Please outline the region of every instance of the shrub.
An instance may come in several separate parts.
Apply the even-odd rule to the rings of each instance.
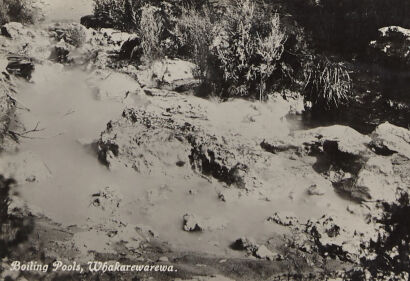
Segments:
[[[312,102],[312,109],[316,111],[328,111],[336,108],[348,100],[348,96],[351,89],[351,79],[348,71],[346,67],[343,63],[335,62],[330,61],[327,57],[320,57],[312,59],[310,63],[305,66],[306,85],[304,90],[305,100]]]
[[[159,13],[159,8],[154,6],[146,5],[142,9],[139,32],[140,37],[141,41],[141,46],[145,60],[151,61],[162,56],[163,55],[163,51],[161,47],[161,35],[163,31],[163,24],[161,15]]]
[[[346,280],[388,280],[393,281],[408,280],[409,276],[410,260],[410,227],[408,223],[408,216],[410,213],[410,208],[409,193],[402,191],[397,201],[392,203],[383,203],[384,214],[382,218],[377,221],[381,224],[381,231],[376,241],[370,241],[369,245],[363,245],[363,248],[367,248],[368,253],[361,258],[361,266],[352,271],[348,272]]]
[[[208,64],[209,48],[212,42],[212,37],[213,25],[211,21],[211,10],[207,7],[203,7],[200,11],[192,8],[188,9],[183,9],[181,17],[177,21],[175,31],[175,35],[178,41],[179,51],[179,55],[187,58],[197,65],[197,69],[195,75],[198,79],[204,80],[208,71]]]
[[[284,43],[286,40],[285,32],[281,29],[279,17],[277,14],[268,17],[249,0],[240,0],[228,6],[221,21],[216,25],[215,36],[211,48],[212,63],[215,69],[221,70],[222,78],[219,82],[220,94],[226,97],[236,96],[245,97],[257,97],[261,100],[266,97],[272,85],[270,81],[284,50]]]
[[[138,0],[94,0],[94,13],[96,17],[104,19],[105,22],[110,22],[113,27],[125,31],[137,33],[141,39],[141,52],[144,54],[145,60],[151,61],[164,55],[173,56],[176,52],[176,40],[173,32],[175,28],[176,20],[177,16],[181,14],[181,1]]]
[[[72,45],[76,47],[80,47],[86,42],[87,36],[86,30],[85,27],[79,24],[56,24],[56,25],[49,28],[49,31],[51,31],[54,38],[58,41],[63,40],[67,43]]]
[[[25,23],[33,23],[34,19],[34,11],[31,1],[27,0],[0,0],[0,26],[8,22],[13,21]]]
[[[142,1],[122,0],[94,0],[94,14],[98,17],[106,19],[113,23],[113,27],[121,30],[136,31],[138,23],[137,16],[138,10],[140,7],[139,3]]]

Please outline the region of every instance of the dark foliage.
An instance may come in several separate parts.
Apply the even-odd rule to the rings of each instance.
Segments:
[[[391,272],[396,276],[398,276],[404,272],[409,272],[410,266],[410,226],[409,222],[410,210],[410,203],[408,193],[404,192],[403,193],[397,202],[392,204],[384,203],[385,214],[379,223],[382,223],[385,234],[379,236],[378,240],[370,244],[371,253],[376,254],[375,259],[368,259],[366,256],[362,261],[364,266],[371,274],[375,278],[391,276]],[[392,280],[400,280],[398,279],[389,279]]]
[[[15,21],[25,23],[33,23],[34,19],[33,9],[30,7],[30,3],[26,0],[0,0],[0,26],[8,22]]]
[[[11,179],[7,179],[0,175],[0,259],[5,257],[9,255],[13,248],[27,240],[28,236],[32,231],[33,227],[33,223],[31,219],[17,217],[13,215],[9,214],[9,210],[10,196],[9,198],[10,187],[16,182]]]
[[[396,25],[406,28],[410,28],[410,1],[396,0],[320,0],[316,1],[296,0],[292,0],[287,3],[291,8],[292,12],[306,29],[311,33],[315,46],[327,51],[344,53],[348,55],[353,52],[361,54],[366,52],[368,44],[371,40],[377,37],[378,29],[385,26]],[[279,2],[275,0],[265,0],[268,2]]]

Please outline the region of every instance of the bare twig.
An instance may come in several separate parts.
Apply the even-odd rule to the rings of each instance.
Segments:
[[[27,136],[31,133],[43,131],[46,129],[44,128],[39,129],[39,122],[37,122],[37,123],[33,129],[22,132],[21,133],[9,130],[8,133],[10,136],[18,142],[18,138],[35,139],[37,137]]]

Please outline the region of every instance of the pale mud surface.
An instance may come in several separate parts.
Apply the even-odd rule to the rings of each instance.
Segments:
[[[132,94],[124,101],[126,89],[132,89],[137,83],[125,75],[118,74],[110,80],[117,89],[119,97],[101,97],[92,85],[93,74],[78,70],[63,69],[62,66],[50,64],[38,67],[33,76],[33,83],[20,83],[19,100],[30,108],[30,112],[18,110],[18,121],[22,123],[26,129],[34,128],[38,122],[41,131],[30,134],[30,138],[21,140],[18,153],[15,157],[28,153],[36,155],[48,169],[41,169],[46,176],[38,175],[34,182],[21,182],[18,190],[29,206],[55,221],[64,225],[91,226],[103,223],[109,213],[102,214],[94,210],[91,195],[97,193],[107,187],[118,195],[121,201],[120,206],[113,211],[124,224],[146,225],[177,250],[197,251],[230,256],[238,256],[242,253],[229,249],[229,245],[241,236],[252,237],[259,241],[266,241],[273,233],[279,235],[286,230],[279,226],[266,222],[266,218],[279,211],[292,214],[303,219],[321,216],[332,211],[345,210],[349,202],[332,193],[319,201],[304,195],[310,182],[303,182],[310,177],[296,176],[292,178],[278,178],[270,191],[272,195],[267,202],[263,196],[253,195],[227,203],[218,200],[218,192],[227,189],[218,181],[211,182],[198,176],[187,180],[184,174],[172,174],[172,181],[166,177],[153,177],[141,175],[131,169],[121,168],[109,170],[99,162],[92,144],[96,141],[108,122],[118,118],[126,107],[143,108],[152,101],[142,93]],[[241,128],[240,115],[257,115],[250,104],[240,102],[222,104],[214,103],[194,97],[186,97],[194,103],[199,102],[212,108],[214,121],[209,121],[209,126],[214,126],[219,123],[221,133],[225,126]],[[219,229],[200,234],[184,232],[182,228],[182,216],[187,213],[193,213],[201,217],[219,220]],[[300,170],[296,162],[285,158],[276,157],[274,165],[276,169],[285,171]],[[276,128],[269,126],[273,135],[286,135],[286,125],[279,122]],[[29,164],[17,169],[27,171],[32,170]],[[346,221],[354,220],[352,216],[346,215]],[[260,135],[266,135],[266,131],[259,131]],[[38,160],[30,164],[39,166]],[[112,96],[114,89],[108,89]],[[248,135],[258,135],[253,132]],[[101,93],[107,89],[100,89]]]
[[[89,0],[39,0],[39,2],[45,17],[45,21],[49,23],[52,22],[65,22],[63,21],[72,22],[79,22],[81,17],[88,14],[91,14],[93,10],[93,2]]]
[[[190,176],[173,167],[169,167],[169,176],[160,175],[154,176],[144,175],[126,167],[109,169],[98,161],[95,144],[108,121],[118,119],[125,108],[160,108],[165,104],[162,98],[146,96],[142,91],[135,91],[126,96],[127,90],[138,89],[137,83],[124,74],[111,74],[110,83],[98,82],[102,75],[75,69],[64,69],[60,64],[48,64],[38,66],[30,83],[19,82],[19,99],[30,111],[18,110],[16,126],[23,126],[27,130],[38,125],[40,131],[31,133],[20,140],[19,153],[6,155],[7,163],[18,163],[21,155],[36,155],[24,160],[25,165],[17,166],[10,175],[21,180],[17,190],[32,212],[49,218],[65,227],[78,227],[74,240],[77,247],[86,247],[82,250],[83,258],[89,258],[88,252],[114,253],[115,243],[106,237],[109,229],[123,229],[121,240],[137,236],[135,226],[146,228],[155,233],[155,237],[164,242],[177,252],[190,252],[211,254],[222,258],[245,257],[243,252],[233,250],[230,246],[238,237],[251,237],[263,244],[272,237],[277,237],[279,246],[282,234],[289,234],[291,230],[265,220],[276,212],[296,216],[301,222],[311,218],[318,218],[325,214],[338,216],[338,223],[353,228],[366,226],[357,216],[346,212],[347,206],[355,203],[339,196],[333,191],[330,183],[316,174],[310,164],[292,160],[285,156],[272,156],[270,166],[274,174],[267,171],[266,178],[272,184],[249,193],[200,176],[194,173]],[[201,121],[203,126],[211,128],[216,132],[223,133],[230,128],[243,132],[241,137],[260,140],[264,137],[285,136],[288,132],[286,122],[278,117],[278,112],[269,105],[239,101],[218,103],[189,96],[181,98],[167,98],[166,105],[177,105],[183,101],[189,104],[201,105],[213,114],[205,121]],[[184,232],[182,217],[187,213],[196,215],[211,222],[212,228],[201,233]],[[315,182],[322,182],[330,189],[325,191],[325,196],[309,196],[306,189]],[[92,195],[104,190],[108,187],[107,203],[95,206]],[[228,191],[234,199],[223,202],[217,195]],[[248,116],[263,116],[255,123],[246,121]],[[174,149],[164,143],[164,150]]]

